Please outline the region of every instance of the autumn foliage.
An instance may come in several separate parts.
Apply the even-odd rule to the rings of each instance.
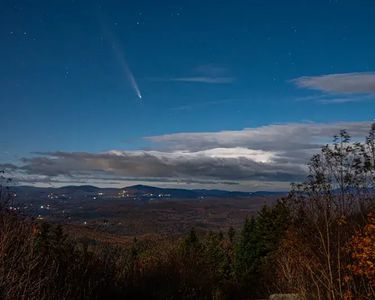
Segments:
[[[347,270],[347,274],[345,278],[346,283],[349,288],[345,295],[347,299],[375,299],[375,213],[369,213],[367,223],[363,229],[357,231],[356,235],[350,240],[347,249],[352,259],[351,263],[346,266]],[[357,291],[354,298],[353,291],[351,291],[350,287],[352,287],[355,281],[361,283],[360,285],[361,289]]]

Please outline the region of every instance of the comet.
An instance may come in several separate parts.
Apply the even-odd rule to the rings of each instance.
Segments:
[[[124,55],[124,54],[119,45],[114,39],[111,40],[112,44],[112,47],[113,51],[119,62],[122,70],[125,76],[129,82],[135,93],[140,100],[142,99],[142,95],[134,76],[132,72],[129,67]]]
[[[105,21],[105,17],[102,13],[98,13],[98,17],[102,30],[103,35],[107,41],[111,44],[113,52],[118,61],[124,75],[126,79],[130,84],[136,95],[141,101],[142,95],[138,85],[134,76],[126,60],[125,56],[124,51],[117,39]]]

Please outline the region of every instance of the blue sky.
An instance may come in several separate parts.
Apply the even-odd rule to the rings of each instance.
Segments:
[[[29,163],[21,159],[40,158],[50,159],[51,152],[99,154],[111,151],[176,151],[191,152],[189,145],[170,147],[150,137],[182,133],[196,133],[229,131],[239,132],[247,128],[257,129],[278,124],[285,126],[329,123],[330,128],[343,121],[349,129],[361,122],[373,120],[375,115],[375,38],[375,1],[310,0],[290,1],[120,1],[5,1],[0,3],[0,97],[3,129],[0,135],[0,162],[21,166]],[[78,169],[68,173],[31,171],[26,168],[28,176],[45,176],[56,181],[56,176],[68,176],[73,183]],[[157,175],[141,174],[135,176],[154,180]],[[235,145],[219,144],[225,149],[239,148]],[[252,149],[251,144],[240,144],[247,149]],[[138,98],[135,84],[143,97]],[[181,182],[188,176],[182,171]],[[245,181],[256,180],[246,175]],[[106,175],[120,176],[106,171]],[[194,151],[207,151],[206,147]],[[124,177],[132,177],[126,171]]]

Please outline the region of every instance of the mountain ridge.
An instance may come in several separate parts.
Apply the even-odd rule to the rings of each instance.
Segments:
[[[129,193],[135,195],[149,195],[149,197],[163,195],[172,198],[193,198],[216,197],[220,198],[225,197],[225,198],[232,197],[246,197],[268,195],[285,195],[287,192],[279,191],[258,191],[252,192],[232,191],[217,189],[195,189],[173,188],[165,188],[139,184],[137,185],[133,185],[120,188],[109,188],[107,187],[103,188],[92,185],[70,185],[59,187],[39,187],[24,185],[19,186],[15,185],[10,187],[10,190],[14,192],[48,192],[52,193],[56,192],[68,194],[83,193],[81,194],[102,193],[106,192],[113,193]]]

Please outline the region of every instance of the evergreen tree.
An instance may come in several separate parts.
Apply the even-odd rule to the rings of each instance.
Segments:
[[[264,290],[264,286],[268,278],[265,278],[273,260],[273,254],[277,249],[279,244],[288,225],[289,219],[289,212],[287,207],[283,202],[279,201],[276,205],[272,207],[264,206],[256,217],[247,218],[243,227],[240,238],[235,251],[235,274],[237,279],[244,290],[252,296],[261,295]]]

